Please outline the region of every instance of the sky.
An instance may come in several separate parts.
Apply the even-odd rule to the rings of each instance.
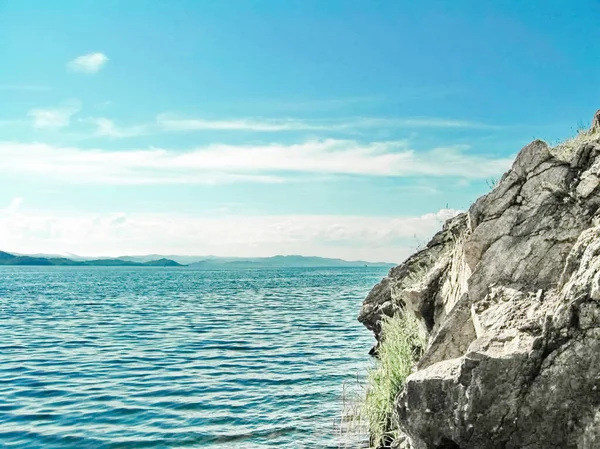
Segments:
[[[166,1],[0,0],[0,250],[24,253],[72,253],[89,256],[167,254],[253,257],[292,254],[399,262],[424,243],[453,215],[468,208],[510,165],[518,150],[537,137],[553,143],[574,134],[578,126],[587,125],[600,105],[599,3],[595,1],[490,1],[260,0]]]

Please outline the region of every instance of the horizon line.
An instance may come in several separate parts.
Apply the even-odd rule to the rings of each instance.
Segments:
[[[83,258],[90,260],[95,259],[119,259],[127,257],[151,257],[164,258],[175,257],[198,258],[198,262],[208,258],[231,259],[267,259],[277,257],[289,257],[316,258],[334,260],[338,260],[346,262],[363,262],[375,264],[397,265],[398,262],[366,260],[362,259],[355,259],[351,260],[340,257],[332,257],[313,255],[289,254],[276,254],[269,256],[221,256],[213,254],[202,255],[190,254],[168,254],[154,253],[132,254],[123,254],[118,256],[110,255],[84,255],[68,252],[61,253],[41,252],[30,252],[10,251],[0,250],[0,252],[4,252],[9,254],[23,256],[33,256],[49,258],[68,258],[72,257]]]

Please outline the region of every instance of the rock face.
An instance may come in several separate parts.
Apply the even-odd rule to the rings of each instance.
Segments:
[[[380,317],[403,310],[416,316],[429,336],[428,348],[396,401],[401,427],[413,449],[572,449],[600,449],[600,116],[597,112],[592,129],[563,144],[550,149],[543,141],[535,141],[522,149],[511,168],[489,194],[479,199],[468,211],[447,222],[426,247],[392,270],[371,292],[364,302],[359,319],[378,336]]]

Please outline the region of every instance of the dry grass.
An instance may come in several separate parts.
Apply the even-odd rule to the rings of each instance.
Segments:
[[[367,422],[372,447],[386,446],[398,436],[398,426],[394,403],[397,396],[403,387],[406,379],[411,373],[416,362],[423,352],[426,342],[418,323],[415,318],[408,314],[401,313],[391,318],[387,317],[382,320],[382,340],[378,352],[378,360],[375,367],[369,372],[365,401],[361,413],[362,419]]]
[[[576,149],[587,143],[594,141],[598,141],[600,138],[600,129],[590,129],[582,123],[580,123],[577,128],[574,136],[554,146],[550,150],[554,157],[565,162],[570,162],[574,154]]]
[[[342,394],[341,398],[342,404],[341,417],[334,422],[334,428],[337,438],[337,444],[340,449],[349,449],[368,448],[368,425],[363,416],[363,411],[365,396],[365,387],[360,381],[357,374],[356,383],[349,384],[345,383],[342,386]]]

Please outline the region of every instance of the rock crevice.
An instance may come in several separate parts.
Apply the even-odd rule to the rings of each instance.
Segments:
[[[600,447],[600,212],[600,126],[595,118],[592,129],[552,149],[538,139],[522,149],[511,168],[490,193],[477,200],[469,211],[449,220],[424,248],[393,269],[371,292],[365,300],[359,318],[379,339],[381,317],[397,313],[412,313],[418,318],[428,336],[428,347],[396,401],[401,428],[407,437],[406,443],[413,449],[459,448],[464,449],[590,449]]]

